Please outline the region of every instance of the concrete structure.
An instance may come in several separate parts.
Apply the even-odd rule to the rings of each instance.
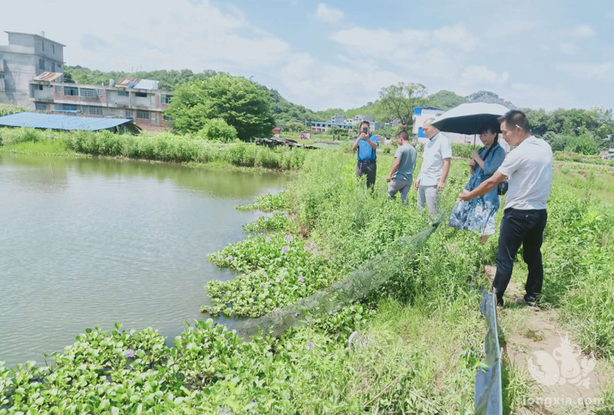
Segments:
[[[158,90],[158,81],[125,78],[116,84],[110,81],[109,86],[97,85],[87,85],[58,82],[62,78],[45,72],[31,80],[32,90],[32,100],[37,111],[68,113],[104,117],[128,118],[134,120],[138,126],[146,130],[166,129],[168,125],[163,113],[171,99],[173,93]]]
[[[36,76],[46,71],[61,74],[63,70],[63,51],[64,45],[46,38],[43,33],[39,35],[14,32],[6,32],[8,36],[8,46],[0,46],[0,103],[19,105],[29,108],[34,109],[34,104],[31,99],[30,81]]]
[[[85,115],[95,117],[111,117],[132,119],[142,128],[147,130],[168,129],[168,119],[164,117],[163,112],[168,105],[173,94],[167,91],[158,90],[158,81],[133,78],[125,78],[116,83],[110,79],[108,85],[84,85],[64,82],[63,45],[41,35],[7,32],[9,37],[9,46],[0,46],[0,103],[19,105],[41,112],[57,112],[76,115]]]
[[[329,131],[332,127],[337,127],[345,129],[349,131],[354,127],[350,124],[340,123],[334,123],[318,121],[311,121],[311,133],[317,134]]]
[[[345,115],[343,114],[335,114],[331,116],[331,123],[338,124],[342,124],[346,122]]]
[[[414,109],[412,117],[412,132],[413,136],[418,138],[419,140],[426,137],[423,132],[422,127],[425,121],[430,118],[436,118],[445,112],[445,110],[440,108],[434,107],[418,107]]]

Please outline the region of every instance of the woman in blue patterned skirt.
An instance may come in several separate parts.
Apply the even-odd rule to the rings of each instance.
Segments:
[[[481,243],[486,243],[489,235],[495,233],[495,218],[499,205],[499,198],[496,187],[491,192],[467,202],[457,201],[451,214],[449,225],[460,229],[477,231],[481,233]],[[471,160],[469,164],[472,174],[470,179],[465,189],[471,191],[495,173],[505,159],[505,150],[498,144],[499,124],[494,119],[493,122],[486,125],[481,129],[480,139],[485,146],[478,151],[473,151]]]

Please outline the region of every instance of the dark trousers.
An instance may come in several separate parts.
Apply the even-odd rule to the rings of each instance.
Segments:
[[[501,223],[498,250],[496,256],[496,263],[497,267],[493,287],[496,291],[498,299],[502,299],[511,278],[513,269],[513,262],[519,248],[523,244],[523,258],[528,267],[528,277],[525,285],[526,293],[533,296],[540,296],[543,283],[543,268],[541,250],[543,239],[543,234],[547,221],[547,210],[520,210],[509,208],[504,211],[503,219]]]
[[[356,171],[356,176],[359,177],[363,175],[367,175],[367,187],[371,189],[374,184],[376,179],[376,161],[358,161]]]

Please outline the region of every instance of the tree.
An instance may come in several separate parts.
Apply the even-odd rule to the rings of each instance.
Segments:
[[[229,125],[236,129],[239,139],[247,141],[255,137],[269,137],[274,124],[268,93],[258,85],[242,77],[233,77],[227,74],[220,73],[205,80],[186,83],[179,86],[165,113],[173,119],[172,124],[175,129],[182,132],[196,132],[203,128],[207,120],[214,118],[221,118]]]
[[[426,93],[426,88],[423,84],[412,83],[406,84],[401,82],[398,84],[383,88],[380,92],[380,100],[386,115],[389,120],[400,119],[402,124],[407,126],[408,130],[411,127],[414,108],[424,105]]]

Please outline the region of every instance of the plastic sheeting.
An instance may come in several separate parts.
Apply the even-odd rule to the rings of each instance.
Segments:
[[[503,415],[503,409],[501,361],[501,349],[499,343],[498,327],[496,309],[496,297],[494,293],[490,292],[485,292],[481,307],[481,311],[485,318],[487,323],[488,329],[485,341],[486,362],[484,362],[486,367],[479,369],[475,377],[475,415]]]

